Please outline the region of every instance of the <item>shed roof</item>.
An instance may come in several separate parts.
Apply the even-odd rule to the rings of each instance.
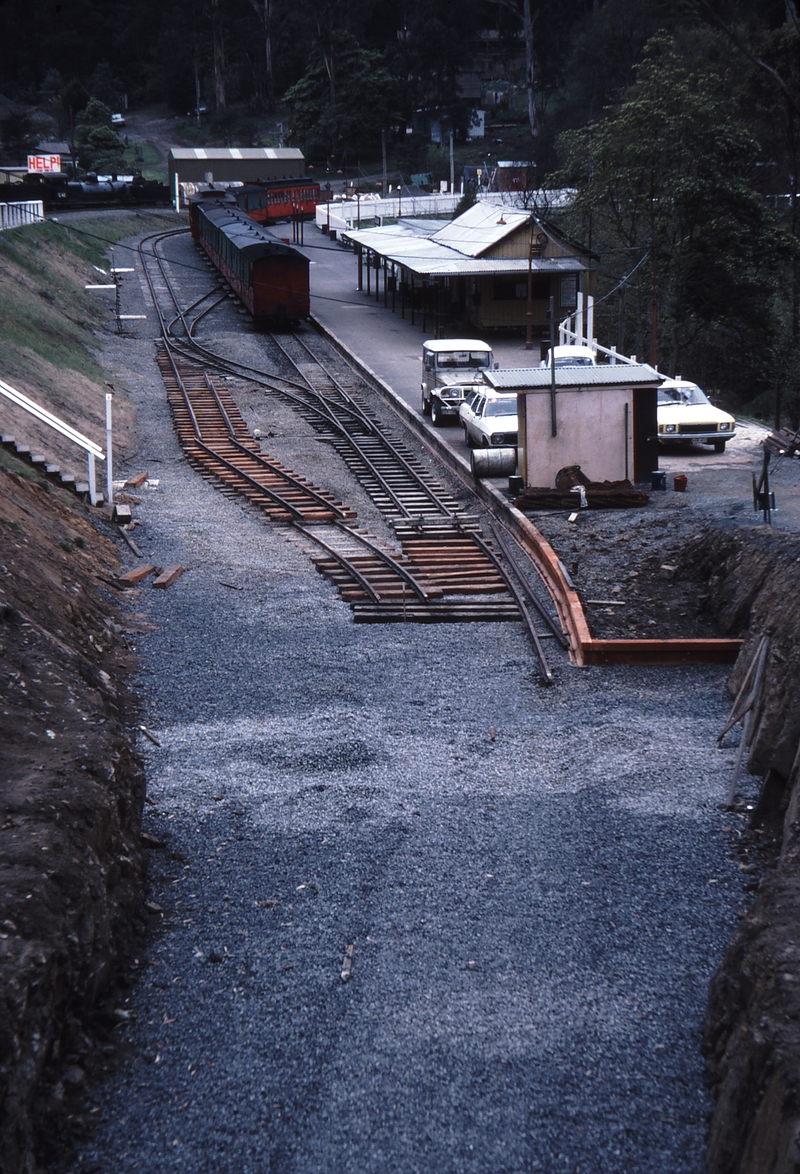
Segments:
[[[169,156],[174,160],[215,161],[244,160],[248,161],[271,160],[291,160],[304,161],[304,154],[297,148],[236,148],[196,147],[192,148],[170,147]]]
[[[560,389],[578,389],[600,387],[660,386],[664,377],[648,364],[606,364],[594,367],[555,367],[555,386]],[[484,380],[498,391],[515,391],[519,393],[547,389],[551,386],[551,371],[549,367],[490,370],[483,373]]]

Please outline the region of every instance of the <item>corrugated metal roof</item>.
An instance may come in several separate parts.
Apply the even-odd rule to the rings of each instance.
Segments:
[[[291,160],[304,161],[304,154],[297,148],[202,148],[198,147],[190,148],[171,147],[169,153],[174,160],[224,161],[235,160],[255,161],[260,160]]]
[[[484,258],[469,256],[442,243],[439,239],[442,228],[440,221],[404,219],[392,225],[358,230],[349,230],[342,233],[343,238],[369,249],[416,274],[424,276],[451,276],[509,274],[528,274],[528,258]],[[589,263],[576,256],[532,258],[531,269],[533,273],[576,272],[588,269]],[[497,209],[493,208],[491,213],[497,217]],[[506,216],[514,214],[506,211]]]
[[[216,225],[236,246],[249,260],[254,260],[263,255],[279,252],[290,253],[292,250],[265,226],[258,224],[233,206],[216,201],[207,201],[200,204],[207,219]]]
[[[648,364],[605,364],[597,367],[559,367],[555,369],[556,387],[561,389],[586,387],[660,385],[664,378]],[[545,389],[551,386],[551,372],[549,368],[532,368],[504,369],[484,372],[484,380],[498,391],[519,391]]]
[[[441,227],[434,237],[436,241],[466,256],[477,257],[531,220],[530,211],[508,208],[502,208],[478,202],[453,221]]]

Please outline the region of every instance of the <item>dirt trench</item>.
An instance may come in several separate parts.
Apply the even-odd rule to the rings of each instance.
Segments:
[[[754,870],[753,856],[768,870],[712,981],[704,1033],[708,1078],[716,1104],[710,1126],[707,1160],[708,1174],[798,1174],[800,1166],[800,655],[800,538],[787,532],[729,527],[713,529],[686,552],[686,562],[708,575],[709,603],[722,634],[747,636],[729,683],[732,695],[737,692],[762,635],[769,634],[769,648],[747,769],[763,779],[742,852],[744,871]]]
[[[0,870],[0,1169],[7,1174],[32,1174],[54,1156],[55,1137],[63,1155],[88,1125],[82,1118],[85,1084],[115,1052],[111,1031],[124,994],[118,983],[133,956],[147,914],[142,906],[143,856],[139,832],[145,780],[130,734],[136,711],[125,684],[135,665],[124,634],[134,621],[108,582],[118,569],[114,544],[89,517],[89,509],[71,496],[7,467],[0,468]]]

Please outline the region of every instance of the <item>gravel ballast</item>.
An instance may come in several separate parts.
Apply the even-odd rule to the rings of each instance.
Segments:
[[[95,1135],[82,1141],[73,1171],[327,1172],[345,1165],[360,1172],[516,1171],[701,1174],[709,1108],[699,1044],[708,983],[743,904],[739,865],[730,855],[728,831],[740,816],[722,812],[733,754],[715,745],[728,708],[725,667],[574,669],[548,640],[557,685],[538,686],[535,660],[519,624],[356,626],[334,589],[314,571],[302,544],[202,481],[180,457],[147,336],[112,341],[106,354],[134,393],[143,445],[127,471],[146,467],[159,486],[142,492],[135,538],[148,562],[188,568],[168,591],[138,591],[133,603],[157,628],[137,638],[146,723],[161,745],[141,741],[149,786],[144,829],[165,847],[151,851],[152,931],[119,1033],[126,1046],[116,1075],[91,1093]],[[313,467],[294,466],[327,489],[338,457],[322,444]],[[351,976],[340,976],[352,945]]]

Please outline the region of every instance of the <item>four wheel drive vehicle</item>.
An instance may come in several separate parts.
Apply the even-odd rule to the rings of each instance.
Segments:
[[[517,395],[501,395],[487,388],[461,406],[460,417],[468,447],[512,447],[518,444]]]
[[[447,420],[454,420],[458,417],[461,405],[471,396],[487,389],[485,384],[466,383],[450,384],[435,388],[431,391],[429,409],[433,425],[438,427]],[[423,405],[423,414],[425,410]]]
[[[467,339],[426,340],[423,344],[421,392],[422,390],[422,415],[432,415],[434,424],[438,424],[448,417],[456,417],[468,389],[481,382],[483,372],[496,366],[491,347],[481,340]]]
[[[727,413],[713,406],[699,386],[694,383],[678,379],[665,381],[658,389],[657,421],[659,444],[666,445],[696,441],[712,445],[716,452],[723,452],[727,442],[736,434],[735,419]]]
[[[587,346],[567,345],[553,347],[554,367],[596,366],[596,356],[592,348]],[[551,363],[551,353],[550,350],[540,364],[541,367],[549,367]]]

